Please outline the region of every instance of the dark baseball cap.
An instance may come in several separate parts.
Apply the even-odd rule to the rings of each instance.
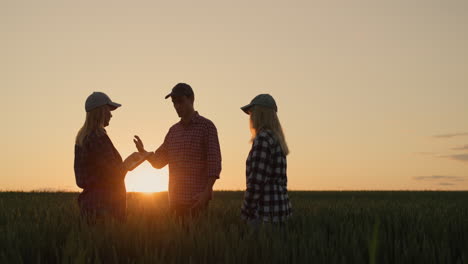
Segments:
[[[86,112],[89,112],[94,109],[104,105],[109,105],[111,110],[111,111],[121,106],[121,104],[113,102],[105,93],[101,92],[94,92],[90,95],[89,95],[85,103],[85,108]]]
[[[194,95],[194,93],[190,85],[189,85],[185,83],[177,83],[172,89],[171,93],[164,97],[166,99],[173,96],[184,96],[184,95],[188,97]]]
[[[278,110],[276,103],[273,97],[269,94],[260,94],[261,95],[257,95],[255,98],[254,97],[250,103],[240,108],[247,114],[249,114],[248,112],[250,108],[256,105],[258,105],[269,108],[275,110],[276,113]]]

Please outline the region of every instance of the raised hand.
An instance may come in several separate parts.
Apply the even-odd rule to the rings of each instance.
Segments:
[[[146,149],[145,151],[144,146],[142,140],[136,135],[135,134],[135,139],[133,139],[133,143],[134,142],[136,147],[139,152],[146,153]]]

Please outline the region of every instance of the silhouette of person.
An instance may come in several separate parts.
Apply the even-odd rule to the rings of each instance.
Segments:
[[[77,185],[84,190],[78,197],[78,202],[82,216],[87,217],[92,222],[98,218],[108,216],[113,217],[121,221],[125,220],[126,212],[126,191],[124,179],[128,170],[133,169],[132,166],[138,159],[145,159],[141,153],[136,152],[131,155],[123,162],[121,157],[106,132],[105,127],[109,125],[110,120],[112,116],[111,112],[122,105],[114,102],[105,94],[101,92],[94,92],[87,99],[85,105],[86,115],[86,119],[84,124],[76,136],[74,164],[75,177]]]
[[[212,198],[212,191],[214,183],[219,177],[221,170],[221,155],[217,132],[217,130],[213,122],[202,116],[198,112],[194,110],[194,93],[190,85],[183,83],[178,83],[164,99],[171,97],[175,111],[181,119],[170,128],[162,144],[154,153],[150,153],[147,159],[153,167],[160,169],[169,164],[169,201],[170,209],[178,216],[196,215],[207,209],[209,202]],[[147,153],[140,138],[136,135],[134,141],[138,150],[143,153]]]
[[[278,108],[274,99],[270,94],[260,94],[253,99],[249,104],[240,108],[250,116],[250,127],[252,135],[252,146],[246,161],[246,189],[243,203],[241,209],[241,218],[246,220],[256,228],[258,228],[262,222],[275,223],[284,223],[292,212],[287,190],[287,162],[286,157],[289,151],[281,125],[277,115]]]

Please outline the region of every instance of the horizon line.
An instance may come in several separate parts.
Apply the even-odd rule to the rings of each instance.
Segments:
[[[436,189],[372,189],[374,190],[366,189],[349,189],[343,190],[335,189],[317,190],[311,189],[307,190],[296,189],[292,190],[288,190],[288,192],[427,192],[436,191],[459,192],[464,192],[468,191],[468,189],[458,190]],[[42,189],[26,190],[4,190],[0,189],[0,193],[78,193],[78,195],[82,191],[60,190],[61,189],[53,190]],[[147,192],[143,191],[128,191],[125,193],[151,194],[162,193],[166,193],[169,191],[164,191]],[[245,192],[245,190],[231,189],[226,189],[222,190],[212,190],[215,192]]]

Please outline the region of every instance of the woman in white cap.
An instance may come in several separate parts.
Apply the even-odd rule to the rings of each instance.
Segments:
[[[111,112],[122,105],[114,102],[105,94],[101,92],[95,92],[87,98],[85,105],[86,115],[85,123],[79,131],[76,137],[74,167],[76,183],[83,191],[79,196],[78,201],[80,209],[82,215],[92,219],[110,216],[122,221],[125,220],[126,212],[126,190],[124,181],[127,171],[131,170],[141,158],[139,153],[133,153],[123,162],[121,157],[106,132],[105,127],[109,125],[110,120],[112,116]]]
[[[263,222],[283,224],[292,212],[287,190],[287,162],[286,157],[289,151],[281,125],[277,115],[278,108],[274,99],[270,94],[260,94],[253,99],[251,103],[241,108],[244,112],[250,116],[250,127],[252,135],[252,147],[249,153],[246,163],[246,180],[247,186],[241,210],[241,217],[258,228],[259,224]]]

